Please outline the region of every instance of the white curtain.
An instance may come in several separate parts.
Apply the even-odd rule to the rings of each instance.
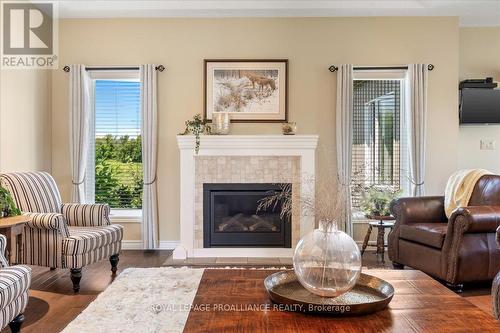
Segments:
[[[425,143],[426,133],[427,90],[428,67],[427,64],[410,64],[408,68],[407,93],[408,99],[408,104],[406,108],[406,121],[408,137],[410,179],[412,189],[411,193],[415,196],[421,196],[425,194],[425,186],[424,182],[425,176],[425,159],[426,147]]]
[[[143,180],[144,181],[143,190],[142,215],[142,240],[144,249],[153,249],[158,248],[158,210],[157,187],[157,107],[157,73],[154,64],[140,65],[141,95],[141,110],[142,120],[141,124]]]
[[[336,144],[337,166],[337,177],[342,191],[344,203],[344,225],[346,233],[352,236],[351,192],[350,182],[351,184],[352,154],[353,126],[353,67],[350,63],[339,66],[337,76],[337,93],[336,116]]]
[[[84,65],[77,64],[70,66],[70,72],[69,76],[70,82],[69,92],[70,134],[70,157],[72,181],[72,201],[76,203],[82,203],[85,199],[85,174],[89,144],[89,134],[90,108],[91,104],[90,97],[90,80]]]

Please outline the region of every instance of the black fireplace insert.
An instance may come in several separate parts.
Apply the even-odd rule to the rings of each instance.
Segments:
[[[281,203],[262,211],[257,212],[259,201],[273,191],[281,191],[280,184],[260,183],[204,183],[203,188],[204,193],[203,200],[203,215],[204,247],[272,247],[291,248],[291,221],[286,217],[282,219],[280,215],[282,207]]]

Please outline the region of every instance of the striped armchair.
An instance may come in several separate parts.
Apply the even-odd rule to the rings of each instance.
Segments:
[[[25,225],[23,232],[23,249],[20,257],[23,264],[49,267],[53,269],[59,268],[70,269],[74,292],[79,292],[83,267],[109,257],[112,274],[116,273],[123,234],[123,227],[119,225],[112,225],[109,219],[110,207],[105,204],[63,204],[56,184],[52,176],[44,172],[20,172],[0,175],[0,184],[10,192],[18,208],[25,214],[31,217],[31,221]]]
[[[24,317],[23,313],[28,303],[28,291],[31,281],[31,270],[29,267],[21,265],[9,267],[8,266],[7,260],[4,255],[7,241],[4,235],[0,235],[0,330],[7,326],[8,323],[12,332],[20,332],[20,330]]]

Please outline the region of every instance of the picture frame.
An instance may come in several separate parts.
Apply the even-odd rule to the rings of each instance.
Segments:
[[[279,123],[288,121],[288,59],[204,59],[204,119],[211,122],[213,112],[228,112],[232,122],[242,122],[265,123],[275,122]]]

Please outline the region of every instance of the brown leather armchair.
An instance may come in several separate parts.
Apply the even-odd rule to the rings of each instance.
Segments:
[[[393,230],[389,233],[388,246],[388,252],[395,268],[403,268],[405,265],[422,271],[445,282],[456,290],[461,291],[463,283],[475,281],[492,280],[500,268],[500,250],[496,247],[495,232],[500,225],[500,175],[487,175],[480,178],[474,188],[468,207],[458,208],[448,220],[444,210],[444,196],[401,198],[394,201],[391,206],[392,214],[397,218]]]

